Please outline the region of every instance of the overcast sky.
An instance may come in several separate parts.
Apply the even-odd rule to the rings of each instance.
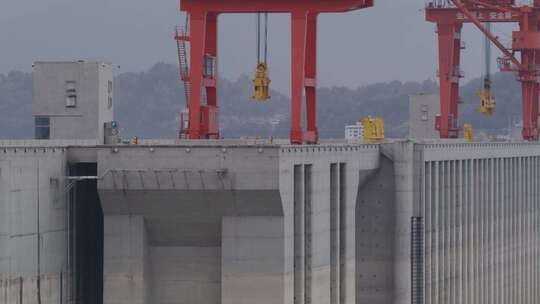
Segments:
[[[0,74],[13,69],[29,71],[34,60],[70,60],[77,59],[109,61],[121,66],[121,72],[145,70],[157,62],[177,63],[175,44],[172,38],[173,26],[183,22],[176,0],[0,0]],[[376,7],[346,14],[321,15],[319,23],[319,84],[325,86],[337,85],[352,87],[376,82],[393,80],[416,81],[436,78],[436,37],[433,24],[424,21],[423,7],[426,0],[375,0]],[[251,75],[255,65],[255,17],[251,15],[222,15],[220,19],[220,76],[234,79],[243,74]],[[289,93],[290,65],[290,23],[287,15],[270,15],[270,68],[274,87],[285,93]],[[471,25],[463,32],[468,48],[464,53],[463,69],[469,78],[480,76],[482,69],[481,62],[482,40]],[[505,38],[500,28],[496,27],[495,32]]]

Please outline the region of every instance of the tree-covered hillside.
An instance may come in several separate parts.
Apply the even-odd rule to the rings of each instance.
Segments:
[[[175,136],[178,126],[177,119],[178,113],[185,104],[183,89],[178,80],[178,71],[175,65],[159,63],[146,72],[134,73],[123,73],[116,76],[115,83],[115,114],[122,127],[123,136],[128,137],[136,135],[142,138],[171,138]],[[344,125],[353,123],[363,116],[368,115],[385,118],[388,137],[399,137],[406,136],[408,129],[408,96],[412,94],[438,92],[437,84],[432,81],[402,83],[397,81],[361,86],[355,89],[343,87],[321,88],[318,95],[318,118],[321,137],[343,138]],[[251,93],[251,82],[246,75],[234,81],[226,80],[220,81],[220,104],[222,133],[225,137],[260,136],[288,137],[290,105],[288,97],[275,91],[271,92],[273,99],[263,102],[256,102],[250,99]],[[491,117],[482,116],[476,110],[479,101],[476,93],[480,87],[480,80],[471,81],[462,87],[461,122],[471,122],[476,130],[484,130],[490,133],[504,133],[509,125],[509,120],[519,118],[521,111],[521,91],[513,75],[496,74],[493,85],[498,104],[497,113]],[[0,75],[0,138],[31,138],[33,133],[31,112],[32,82],[30,73],[16,72]]]

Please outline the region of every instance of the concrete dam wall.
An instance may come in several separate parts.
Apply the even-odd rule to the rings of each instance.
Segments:
[[[205,303],[281,303],[296,304],[319,303],[479,303],[538,303],[538,225],[540,145],[521,143],[396,142],[380,145],[323,144],[314,146],[298,146],[223,142],[207,143],[179,143],[106,146],[76,142],[0,142],[0,303],[107,303]]]

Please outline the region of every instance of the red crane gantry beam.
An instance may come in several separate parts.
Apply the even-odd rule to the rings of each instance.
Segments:
[[[216,89],[217,71],[208,77],[203,71],[205,56],[217,57],[217,16],[224,13],[256,13],[260,12],[281,13],[291,13],[291,25],[292,52],[291,65],[292,75],[291,106],[291,124],[290,139],[292,144],[313,143],[318,143],[318,132],[316,120],[316,102],[317,54],[316,50],[317,40],[317,16],[321,13],[334,12],[345,12],[374,6],[374,0],[222,0],[182,0],[181,9],[190,15],[190,70],[191,92],[189,98],[189,123],[188,138],[193,139],[219,139],[218,108],[217,93]],[[306,110],[307,132],[302,131],[301,118],[304,89],[306,98]],[[207,105],[201,105],[202,88],[206,89]]]
[[[448,1],[437,0],[428,4],[426,11],[426,19],[437,24],[437,29],[439,44],[439,69],[441,114],[437,126],[442,138],[457,138],[459,131],[458,124],[459,80],[462,76],[460,70],[461,36],[461,30],[464,23],[472,23],[502,51],[505,57],[500,61],[501,71],[511,71],[517,73],[518,79],[522,84],[523,114],[523,138],[527,140],[538,140],[539,135],[538,124],[539,83],[540,47],[540,0],[535,0],[533,6],[516,6],[513,0],[451,0],[453,5],[449,5]],[[512,46],[510,50],[504,47],[502,43],[483,26],[483,22],[507,22],[519,24],[519,30],[513,33]],[[516,51],[521,53],[521,62],[514,57]]]

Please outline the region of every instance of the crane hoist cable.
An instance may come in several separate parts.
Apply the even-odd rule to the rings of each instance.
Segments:
[[[253,79],[254,89],[254,93],[252,97],[255,100],[262,101],[270,99],[269,90],[270,80],[268,76],[268,67],[267,63],[268,57],[268,13],[264,13],[258,12],[256,18],[256,29],[257,33],[256,37],[257,43],[257,63],[254,80]]]
[[[482,88],[477,95],[480,97],[480,103],[479,112],[488,115],[492,115],[496,108],[496,101],[493,95],[491,85],[492,85],[491,78],[491,42],[488,37],[485,37],[484,44],[484,64],[483,79]],[[491,32],[491,23],[486,23],[486,29]]]

